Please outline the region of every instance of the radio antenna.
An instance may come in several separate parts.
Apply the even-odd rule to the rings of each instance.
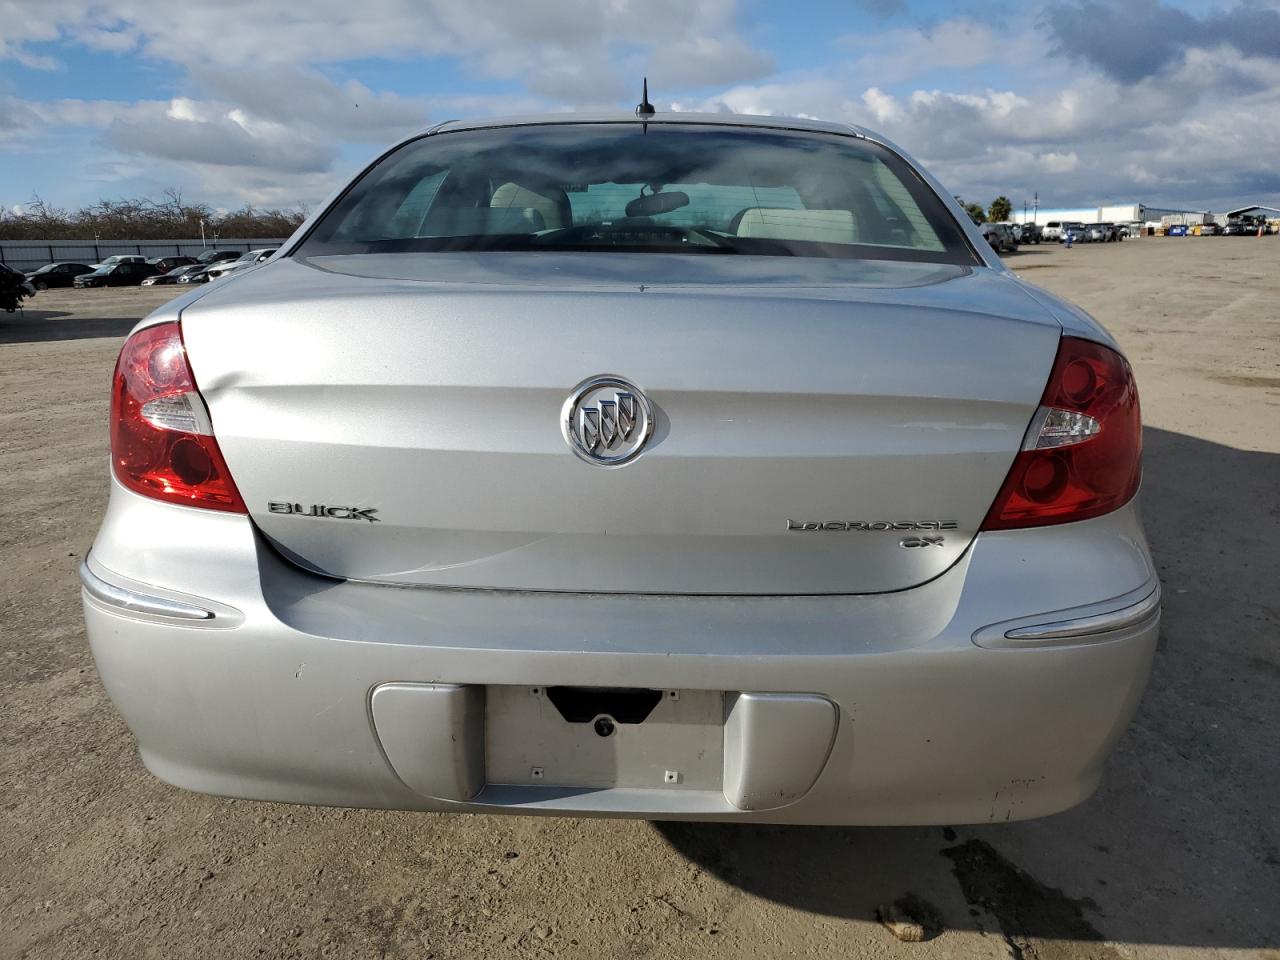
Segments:
[[[647,76],[643,81],[643,86],[642,101],[636,106],[635,110],[636,116],[646,117],[654,115],[656,111],[655,107],[649,101],[647,86]]]

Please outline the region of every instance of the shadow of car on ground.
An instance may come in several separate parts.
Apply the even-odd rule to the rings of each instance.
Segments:
[[[1280,949],[1280,826],[1280,659],[1275,641],[1280,612],[1276,573],[1280,568],[1280,455],[1236,449],[1148,426],[1141,507],[1164,590],[1162,634],[1149,689],[1094,798],[1066,814],[1024,823],[936,828],[840,828],[681,823],[654,824],[673,848],[706,871],[756,896],[822,915],[875,920],[879,907],[911,895],[935,907],[944,927],[1001,932],[1015,956],[1120,958],[1103,940],[1213,948]]]
[[[70,311],[25,309],[9,314],[0,314],[0,344],[44,342],[62,340],[73,340],[125,336],[138,321],[138,317],[109,317],[105,318],[81,317],[71,320],[61,319],[73,315]]]

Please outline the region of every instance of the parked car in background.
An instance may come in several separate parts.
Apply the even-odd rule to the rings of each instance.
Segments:
[[[271,262],[150,314],[124,343],[110,391],[110,494],[105,521],[80,567],[86,629],[101,679],[153,774],[182,787],[248,799],[457,812],[825,824],[1000,822],[1055,813],[1087,799],[1140,699],[1156,651],[1161,586],[1138,516],[1142,426],[1134,374],[1115,341],[1081,310],[1009,273],[942,185],[868,131],[795,118],[621,113],[577,123],[572,115],[442,125],[389,149]]]
[[[1041,238],[1045,241],[1058,241],[1062,239],[1062,223],[1058,221],[1048,221],[1041,230]]]
[[[204,283],[209,281],[209,272],[217,263],[193,264],[193,268],[181,274],[177,277],[177,283],[181,284]]]
[[[91,272],[96,268],[82,263],[58,262],[48,264],[26,274],[26,280],[31,283],[35,290],[72,287],[75,277]]]
[[[1215,222],[1207,222],[1200,225],[1200,236],[1209,236],[1222,235],[1223,231],[1223,227]]]
[[[104,259],[98,263],[92,265],[95,270],[105,267],[111,267],[123,263],[146,263],[146,257],[139,255],[114,255]]]
[[[227,260],[234,260],[238,258],[242,255],[242,251],[236,250],[222,250],[210,249],[204,251],[195,258],[195,262],[205,266]]]
[[[1087,242],[1087,229],[1084,224],[1076,222],[1062,223],[1060,235],[1061,242],[1065,242],[1069,239],[1072,244]]]
[[[998,253],[1015,252],[1018,245],[1012,231],[1008,225],[997,222],[987,222],[979,225],[979,230],[990,245]]]
[[[1112,242],[1119,240],[1118,231],[1113,223],[1100,222],[1093,224],[1086,225],[1086,242]]]
[[[1020,242],[1030,244],[1040,244],[1042,240],[1042,230],[1037,224],[1021,224]]]
[[[131,286],[140,285],[144,279],[155,274],[154,268],[144,262],[126,261],[104,266],[92,272],[77,276],[72,284],[76,288]]]
[[[1227,221],[1222,230],[1222,234],[1229,236],[1255,236],[1259,228],[1259,224],[1255,221],[1237,220]]]
[[[148,259],[146,262],[152,266],[158,274],[165,274],[177,267],[194,264],[197,262],[194,257],[174,255]]]
[[[204,270],[205,266],[198,264],[189,264],[175,267],[166,273],[153,275],[143,279],[141,285],[145,286],[177,284],[181,276],[187,273]]]
[[[262,248],[255,250],[250,250],[233,261],[225,261],[211,265],[208,269],[208,280],[219,279],[228,274],[265,261],[276,252],[276,248]]]
[[[196,257],[194,266],[199,268],[179,275],[177,282],[182,284],[199,283],[205,283],[210,279],[209,271],[228,262],[233,262],[243,256],[243,252],[236,250],[206,250]]]

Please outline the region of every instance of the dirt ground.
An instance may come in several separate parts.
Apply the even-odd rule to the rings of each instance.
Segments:
[[[1028,278],[1075,300],[1109,326],[1134,360],[1147,423],[1144,513],[1166,592],[1163,636],[1150,690],[1095,799],[1057,818],[998,826],[913,829],[776,828],[362,812],[231,801],[177,791],[148,776],[97,678],[82,629],[75,569],[98,524],[106,489],[106,417],[111,366],[125,331],[172,289],[52,291],[37,296],[24,317],[0,315],[0,952],[0,958],[481,957],[672,957],[1155,958],[1280,957],[1280,238],[1153,238],[1106,245],[1030,248],[1009,261]],[[901,943],[876,921],[876,908],[909,895],[928,905],[942,931],[925,943]]]

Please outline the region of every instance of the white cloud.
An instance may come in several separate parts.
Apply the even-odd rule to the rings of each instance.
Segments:
[[[1122,3],[1104,3],[1097,0],[1052,1],[1045,8],[1045,20],[1058,52],[1094,66],[1120,81],[1128,83],[1177,70],[1190,53],[1209,51],[1224,57],[1245,56],[1280,57],[1280,9],[1264,0],[1238,3],[1232,7],[1212,9],[1197,15],[1160,0],[1128,0]]]
[[[237,104],[250,116],[303,128],[308,136],[325,136],[335,141],[385,143],[427,125],[432,105],[424,98],[410,98],[387,92],[378,92],[353,79],[339,85],[318,70],[284,64],[270,64],[231,71],[206,65],[192,68],[190,75],[193,82],[212,97],[224,102]]]
[[[16,139],[22,137],[25,131],[33,121],[39,121],[37,117],[26,103],[16,98],[0,98],[0,144],[9,139]]]
[[[135,166],[179,162],[201,172],[208,190],[228,189],[230,201],[296,190],[299,174],[318,175],[331,170],[342,144],[385,144],[426,125],[438,109],[449,115],[616,106],[619,100],[636,97],[639,77],[646,72],[670,91],[756,79],[773,71],[772,57],[754,47],[740,32],[738,0],[556,0],[544,4],[519,0],[306,0],[224,0],[214,8],[157,14],[153,0],[42,0],[38,17],[24,0],[0,0],[0,57],[53,69],[60,64],[32,44],[62,43],[57,55],[73,59],[79,47],[172,64],[184,72],[181,98],[131,103],[68,100],[0,102],[0,142],[33,138],[62,126],[101,128],[100,144],[131,158]],[[374,89],[354,79],[333,80],[331,67],[365,59],[449,59],[458,62],[462,74],[521,85],[528,95],[432,98]],[[214,172],[232,168],[239,172],[232,180]]]
[[[177,98],[167,104],[159,103],[133,106],[124,115],[113,118],[105,129],[104,142],[125,154],[212,166],[236,167],[268,170],[284,176],[328,171],[336,155],[336,145],[331,141],[301,135],[295,127],[251,116],[244,111],[230,106]]]
[[[862,103],[876,124],[883,125],[895,123],[901,119],[903,111],[895,98],[876,87],[871,87],[862,92]]]
[[[1074,151],[1067,152],[1047,151],[1038,156],[1039,165],[1043,171],[1050,174],[1070,173],[1078,168],[1080,163],[1078,154]]]
[[[997,59],[1015,61],[1023,59],[1026,48],[1022,42],[1031,24],[1020,22],[995,27],[961,17],[917,28],[895,28],[871,34],[848,35],[839,39],[840,46],[856,59],[858,73],[883,85],[909,80],[924,70],[957,70],[985,64]]]
[[[1095,1],[1024,6],[999,25],[963,15],[905,27],[898,25],[812,44],[833,52],[806,70],[778,74],[737,0],[485,0],[289,0],[223,0],[214,11],[156,16],[153,0],[42,0],[37,18],[25,0],[0,0],[0,56],[43,68],[58,66],[50,57],[75,58],[79,45],[167,64],[181,71],[176,87],[145,101],[0,99],[0,149],[14,150],[74,130],[91,139],[94,154],[83,162],[93,177],[195,175],[216,203],[314,201],[331,190],[351,145],[383,145],[434,120],[480,114],[609,107],[635,101],[639,77],[647,73],[659,108],[818,116],[864,124],[885,133],[923,161],[953,189],[980,199],[1039,191],[1043,201],[1070,203],[1140,195],[1150,202],[1230,199],[1280,200],[1280,178],[1271,159],[1280,154],[1280,47],[1269,46],[1268,31],[1280,21],[1256,0],[1242,0],[1196,17],[1154,0],[1136,0],[1118,13]],[[348,65],[367,58],[411,62],[443,57],[460,78],[515,89],[515,94],[386,90],[348,76]],[[1112,45],[1092,43],[1107,22],[1123,37],[1154,26],[1166,28],[1168,57],[1135,65],[1117,61]],[[890,14],[909,12],[902,1],[871,0],[862,6]]]
[[[595,101],[601,89],[624,79],[616,65],[638,62],[626,50],[640,50],[639,65],[651,63],[679,71],[678,84],[723,83],[755,78],[772,68],[772,58],[748,44],[737,29],[737,0],[608,0],[562,0],[536,4],[523,0],[363,0],[309,0],[305,3],[225,0],[212,9],[157,16],[154,0],[43,0],[40,17],[32,17],[20,0],[0,0],[0,20],[6,27],[0,57],[21,55],[29,43],[62,39],[100,50],[135,53],[169,63],[232,69],[336,63],[375,57],[454,57],[486,76],[522,79],[533,89],[552,88],[557,96]],[[566,75],[587,81],[572,88],[562,83]],[[626,76],[629,91],[635,78]]]
[[[682,89],[720,84],[766,76],[773,71],[774,65],[771,57],[752,48],[739,37],[722,38],[706,36],[694,36],[677,43],[660,45],[649,58],[649,69],[668,89]]]
[[[764,84],[740,85],[708,97],[681,103],[686,108],[791,115],[803,111],[872,128],[894,140],[932,170],[954,191],[985,201],[998,194],[1019,197],[1039,192],[1041,199],[1070,204],[1126,198],[1157,202],[1225,204],[1244,199],[1280,200],[1280,175],[1271,159],[1280,154],[1280,58],[1234,56],[1226,58],[1191,49],[1182,70],[1125,84],[1100,71],[1079,68],[1062,59],[1042,58],[1034,72],[1014,71],[1016,89],[975,86],[955,90],[930,87],[892,91],[861,58],[835,68],[775,78]],[[903,49],[920,49],[966,32],[937,27],[897,49],[887,48],[875,57],[877,62],[895,61]],[[881,36],[902,37],[906,32],[893,29]],[[958,71],[956,81],[973,75]],[[991,61],[1003,65],[1004,54]]]

